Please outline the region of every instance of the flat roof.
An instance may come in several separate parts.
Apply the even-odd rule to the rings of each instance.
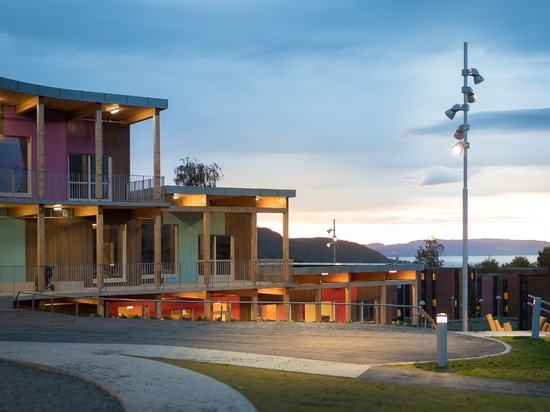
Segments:
[[[201,194],[215,196],[254,196],[277,197],[296,197],[296,190],[288,189],[276,189],[254,188],[243,188],[221,187],[188,186],[179,186],[176,185],[172,186],[165,186],[165,194]]]
[[[407,263],[409,264],[391,263],[293,263],[294,275],[317,275],[321,273],[331,274],[336,273],[382,272],[397,271],[424,270],[425,266],[422,264]]]
[[[82,118],[91,120],[95,119],[97,105],[101,103],[102,109],[106,114],[104,120],[129,124],[135,123],[152,117],[154,110],[163,110],[168,108],[168,100],[164,99],[79,90],[68,89],[39,85],[0,77],[0,105],[12,106],[16,107],[16,113],[21,114],[35,109],[38,96],[44,99],[44,106],[48,109],[64,111],[69,118]],[[111,110],[116,107],[120,108],[117,113],[111,113]]]

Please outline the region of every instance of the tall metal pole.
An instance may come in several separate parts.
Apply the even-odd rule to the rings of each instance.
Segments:
[[[333,238],[333,263],[336,263],[336,240],[335,223],[335,219],[333,219],[333,232],[332,230]]]
[[[464,131],[463,172],[463,222],[462,269],[462,332],[468,332],[468,306],[469,302],[468,287],[468,281],[469,277],[468,270],[468,196],[467,173],[467,157],[469,146],[467,134],[469,133],[466,126]],[[464,125],[468,125],[468,110],[469,110],[467,89],[468,85],[469,70],[468,65],[468,43],[464,41],[464,68],[462,74],[464,78],[464,87],[463,91],[464,97],[464,105],[463,109]]]

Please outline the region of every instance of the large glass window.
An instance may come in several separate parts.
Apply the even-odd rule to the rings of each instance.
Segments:
[[[96,198],[96,194],[95,190],[96,184],[96,172],[95,155],[77,154],[69,154],[69,161],[70,183],[70,199],[92,199]],[[103,156],[103,162],[102,181],[103,187],[103,199],[111,199],[111,187],[110,182],[111,156]]]
[[[25,137],[4,136],[0,135],[0,193],[16,193],[20,194],[29,193],[29,177],[28,179],[30,161],[29,138]]]
[[[175,252],[176,248],[175,241],[175,225],[162,224],[161,229],[161,261],[165,263],[175,262]],[[141,258],[142,263],[154,263],[154,224],[142,224],[141,249]]]

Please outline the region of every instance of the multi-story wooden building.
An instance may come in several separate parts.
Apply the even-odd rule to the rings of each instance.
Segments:
[[[289,199],[295,197],[295,190],[169,186],[161,175],[160,134],[160,113],[168,107],[168,100],[48,87],[0,78],[0,297],[3,306],[22,305],[65,308],[67,312],[96,313],[101,316],[200,317],[223,319],[323,320],[336,321],[371,320],[385,323],[397,313],[396,305],[416,305],[418,265],[294,265],[289,254]],[[263,213],[280,214],[283,231],[280,259],[262,260],[257,257],[257,218]],[[131,127],[138,122],[151,122],[151,153],[153,168],[149,176],[131,176]]]

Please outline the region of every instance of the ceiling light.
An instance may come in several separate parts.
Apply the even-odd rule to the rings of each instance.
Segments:
[[[54,210],[57,211],[63,210],[62,209],[62,205],[60,204],[55,204],[54,206]]]
[[[119,106],[117,105],[118,106],[114,106],[110,111],[111,114],[115,114],[119,112],[120,110]]]

